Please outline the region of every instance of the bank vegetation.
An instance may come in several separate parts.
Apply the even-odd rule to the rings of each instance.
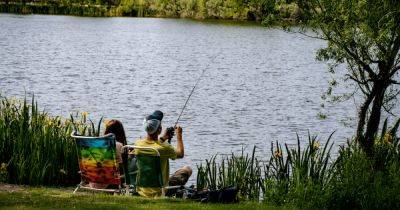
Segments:
[[[305,140],[297,135],[297,145],[292,147],[276,142],[270,146],[271,154],[258,154],[258,148],[254,147],[253,152],[249,154],[245,153],[217,156],[207,159],[197,167],[196,190],[219,190],[231,187],[237,187],[239,191],[238,196],[239,201],[254,201],[276,206],[283,205],[304,208],[337,209],[400,209],[400,140],[398,136],[399,120],[391,126],[385,120],[381,132],[375,136],[375,142],[372,155],[365,152],[353,139],[345,145],[341,145],[337,155],[331,154],[332,143],[331,136],[324,140],[316,136],[310,135]],[[74,114],[72,119],[63,119],[62,117],[52,116],[42,111],[34,100],[19,100],[2,97],[0,101],[0,182],[38,186],[73,186],[79,183],[79,170],[75,144],[69,133],[74,129],[78,129],[84,132],[99,131],[89,119],[87,113]]]
[[[4,12],[24,14],[56,14],[67,15],[90,16],[121,16],[144,17],[163,17],[182,18],[205,19],[219,19],[249,21],[258,21],[267,24],[272,24],[280,22],[290,23],[294,23],[298,21],[300,17],[300,11],[296,3],[290,0],[250,0],[246,1],[238,0],[62,0],[58,1],[46,0],[37,0],[33,1],[27,0],[0,0],[0,12]]]

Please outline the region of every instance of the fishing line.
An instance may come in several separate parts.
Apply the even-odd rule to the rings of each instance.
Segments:
[[[195,89],[205,72],[207,70],[205,69],[204,69],[201,74],[197,80],[190,93],[188,97],[185,102],[184,106],[183,106],[179,115],[174,125],[174,127],[177,125],[183,113],[184,109],[185,109],[190,98],[194,92]]]

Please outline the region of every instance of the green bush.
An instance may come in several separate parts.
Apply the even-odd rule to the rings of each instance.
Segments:
[[[0,183],[6,183],[8,181],[8,177],[7,164],[5,163],[1,163],[0,168]]]
[[[399,140],[396,135],[400,122],[400,118],[392,128],[387,130],[387,120],[385,120],[381,134],[376,139],[372,157],[367,156],[354,141],[345,148],[341,148],[334,170],[333,178],[328,184],[328,188],[325,193],[327,207],[331,209],[355,208],[362,209],[400,209],[400,149]]]
[[[270,13],[272,14],[268,14],[262,21],[262,25],[265,26],[271,26],[275,25],[278,21],[279,20],[277,15]]]
[[[325,193],[326,205],[329,209],[400,209],[399,199],[400,201],[400,165],[398,161],[390,160],[384,168],[378,169],[374,169],[375,164],[374,159],[369,157],[359,148],[353,148],[346,151],[342,151],[340,162],[336,166],[334,177],[328,184],[328,188]],[[382,150],[375,150],[375,155],[382,155],[377,153],[384,151]]]

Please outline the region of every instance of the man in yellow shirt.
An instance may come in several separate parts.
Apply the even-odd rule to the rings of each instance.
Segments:
[[[183,167],[177,171],[169,178],[169,159],[179,159],[184,157],[184,148],[182,134],[182,129],[178,124],[175,128],[175,131],[177,139],[177,145],[176,149],[166,141],[169,137],[167,132],[160,139],[159,137],[162,131],[161,121],[163,117],[163,113],[157,110],[153,113],[145,117],[144,124],[144,128],[147,133],[146,137],[135,142],[135,146],[150,147],[157,149],[160,154],[161,164],[161,169],[163,182],[165,187],[169,185],[183,185],[187,182],[189,178],[192,173],[192,169],[188,166]],[[162,195],[162,188],[138,187],[137,191],[141,196],[148,197],[158,197]],[[135,151],[136,154],[141,151]]]

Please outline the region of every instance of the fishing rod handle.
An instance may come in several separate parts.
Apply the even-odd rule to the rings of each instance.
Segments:
[[[175,133],[175,128],[173,127],[168,127],[166,131],[166,132],[168,136],[168,143],[171,143],[171,141]]]

